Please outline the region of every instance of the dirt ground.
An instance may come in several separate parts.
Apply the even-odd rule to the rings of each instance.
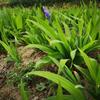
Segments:
[[[14,87],[14,84],[10,84],[8,83],[7,74],[8,73],[15,70],[16,68],[13,62],[7,62],[6,57],[8,56],[4,53],[1,53],[0,56],[0,100],[22,100],[20,94],[20,92],[17,86],[15,85]],[[18,52],[20,56],[21,54],[21,66],[22,68],[20,69],[23,69],[27,67],[30,62],[33,63],[37,61],[46,54],[40,51],[36,51],[35,49],[27,49],[23,50],[24,47],[22,46],[20,47],[18,47]],[[46,80],[41,78],[36,78],[32,80],[34,81],[33,82],[29,82],[28,87],[28,91],[30,95],[30,100],[41,100],[46,97],[51,95],[52,93],[52,92],[48,86],[47,84],[46,87],[43,91],[38,91],[36,88],[36,84],[40,84],[41,82],[45,83],[49,81]],[[53,65],[51,66],[49,66],[43,70],[47,70],[52,71],[57,70],[55,66]]]

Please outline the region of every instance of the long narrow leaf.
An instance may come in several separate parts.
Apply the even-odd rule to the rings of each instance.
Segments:
[[[72,94],[75,100],[85,100],[85,98],[82,91],[79,89],[74,87],[76,86],[68,80],[61,76],[50,72],[42,71],[33,71],[31,72],[26,74],[26,76],[35,75],[43,77],[48,79],[58,84],[59,84],[60,81],[61,86],[65,89],[70,93]]]

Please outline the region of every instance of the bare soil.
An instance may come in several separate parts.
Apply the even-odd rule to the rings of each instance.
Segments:
[[[7,73],[12,72],[10,71],[15,71],[16,69],[16,67],[13,62],[7,62],[6,59],[7,55],[5,53],[1,53],[3,54],[0,54],[0,100],[22,100],[20,94],[18,87],[15,85],[14,87],[14,84],[8,84]],[[34,49],[22,49],[25,47],[21,46],[19,47],[18,48],[18,52],[20,56],[21,54],[21,70],[27,68],[27,67],[30,62],[33,63],[37,61],[45,55],[46,55],[46,54],[40,51],[38,51]],[[44,100],[42,99],[50,95],[51,95],[51,89],[50,91],[48,86],[49,85],[47,85],[45,90],[41,91],[38,91],[36,88],[36,84],[40,84],[41,82],[45,83],[48,81],[46,80],[45,79],[36,77],[35,80],[34,78],[32,82],[31,80],[28,84],[28,91],[30,95],[30,100]],[[50,66],[49,66],[43,69],[44,70],[54,71],[57,69],[54,66],[54,65]]]

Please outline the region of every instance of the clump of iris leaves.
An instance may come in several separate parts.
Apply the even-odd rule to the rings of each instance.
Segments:
[[[100,61],[100,54],[99,56],[98,54],[96,58],[92,58],[88,55],[90,52],[99,51],[100,49],[100,12],[99,8],[96,7],[96,4],[90,4],[89,6],[83,5],[80,7],[72,7],[68,9],[64,9],[62,8],[59,12],[57,9],[53,9],[53,7],[49,12],[46,7],[38,8],[31,8],[33,9],[23,8],[17,7],[12,9],[10,8],[4,8],[0,10],[0,50],[5,50],[7,52],[9,60],[14,62],[16,67],[17,71],[13,73],[12,78],[13,76],[12,81],[16,83],[18,86],[20,90],[22,98],[22,100],[29,100],[29,97],[27,92],[25,89],[26,86],[24,85],[28,83],[28,81],[34,79],[31,77],[38,76],[43,77],[49,80],[49,84],[50,84],[54,83],[58,85],[58,89],[55,90],[53,96],[46,98],[46,100],[89,100],[87,99],[91,98],[94,100],[99,100],[100,96],[100,64],[99,59]],[[34,64],[29,65],[26,69],[22,70],[21,63],[21,58],[18,52],[17,51],[17,47],[21,45],[22,45],[26,46],[22,49],[31,48],[35,48],[45,53],[45,56],[44,56],[38,61]],[[55,64],[57,68],[57,72],[55,73],[47,71],[41,71],[42,68],[46,67],[46,65],[53,65],[51,64]],[[64,93],[62,92],[65,91]]]

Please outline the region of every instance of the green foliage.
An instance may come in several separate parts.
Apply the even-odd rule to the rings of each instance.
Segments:
[[[57,94],[57,98],[56,96],[57,100],[61,100],[62,99],[63,100],[64,98],[63,97],[63,93],[61,85],[60,87],[60,82],[58,87]]]
[[[22,49],[31,48],[35,48],[41,51],[45,54],[41,59],[37,61],[35,65],[32,64],[32,66],[27,66],[27,69],[23,71],[21,68],[22,66],[11,76],[19,82],[23,77],[26,80],[30,78],[24,77],[26,75],[27,76],[35,75],[43,77],[54,82],[58,84],[58,88],[56,96],[49,97],[48,100],[52,100],[55,99],[59,100],[60,98],[71,100],[83,100],[88,99],[87,96],[88,95],[94,99],[94,100],[99,98],[100,94],[100,67],[99,60],[98,61],[95,59],[88,56],[88,53],[92,52],[96,50],[100,50],[100,16],[100,9],[97,8],[96,5],[92,5],[86,6],[85,4],[80,7],[75,8],[75,7],[70,8],[66,10],[62,8],[60,12],[56,10],[50,11],[50,19],[47,19],[44,14],[41,8],[34,8],[30,9],[24,8],[7,8],[0,9],[0,51],[2,47],[6,50],[7,54],[11,57],[14,62],[18,64],[22,62],[20,56],[17,51],[17,46],[22,45],[26,45],[24,46],[26,47]],[[56,66],[57,67],[56,74],[50,72],[42,71],[34,71],[31,69],[38,70],[39,70],[48,65],[52,65],[52,64]],[[24,87],[26,87],[25,86],[22,80],[20,84],[20,89],[22,97],[23,100],[28,100],[27,94]],[[39,84],[38,86],[37,84],[37,89],[41,91],[46,88],[43,84]],[[63,94],[63,89],[65,89],[66,94]],[[97,58],[98,60],[100,58],[98,54]],[[86,94],[83,94],[85,90]],[[88,85],[88,87],[85,86]],[[22,2],[24,1],[19,1]]]
[[[91,79],[91,83],[90,84],[92,83],[93,86],[91,88],[94,88],[94,90],[91,91],[91,92],[96,100],[99,97],[100,94],[100,64],[99,63],[97,63],[97,61],[94,59],[93,58],[89,58],[82,50],[79,50],[87,66],[90,75],[89,79]],[[83,75],[86,75],[87,73],[83,73]],[[93,91],[95,90],[95,93],[93,94]],[[92,80],[94,80],[92,81]],[[93,81],[95,81],[93,82]],[[82,71],[82,70],[81,71]],[[95,85],[94,85],[95,84]]]
[[[12,60],[17,64],[19,64],[21,61],[16,49],[16,48],[12,43],[8,44],[7,44],[0,40],[0,44],[2,44],[2,45],[11,57]]]
[[[74,84],[68,80],[61,76],[50,72],[42,71],[33,71],[29,73],[25,76],[36,75],[41,76],[48,79],[53,81],[54,82],[58,84],[60,83],[61,86],[65,89],[71,94],[72,94],[73,98],[76,100],[78,99],[85,100],[84,96],[81,90],[77,88],[75,88],[75,84]]]
[[[59,57],[58,54],[55,58],[59,59],[63,58],[70,59],[72,63],[76,63],[77,58],[81,59],[80,55],[77,51],[78,47],[87,53],[93,50],[100,49],[99,40],[100,39],[96,37],[99,36],[99,33],[96,31],[92,33],[95,33],[95,38],[93,37],[92,36],[91,32],[93,31],[92,24],[93,19],[92,19],[88,22],[87,22],[88,16],[87,15],[85,16],[83,17],[83,14],[79,12],[80,16],[78,16],[74,17],[73,15],[71,16],[65,14],[54,12],[53,11],[53,15],[51,17],[51,21],[48,21],[46,18],[45,20],[39,17],[34,16],[32,20],[28,19],[27,22],[29,25],[30,23],[30,27],[34,29],[33,25],[34,27],[35,25],[40,32],[41,32],[43,37],[44,37],[43,41],[47,41],[47,43],[45,44],[38,43],[38,44],[35,43],[27,45],[26,48],[36,48],[41,50],[47,54],[49,55],[47,56],[52,56],[59,53],[60,55]],[[83,18],[86,17],[87,19],[85,19]],[[84,9],[88,10],[85,8],[84,8]]]
[[[21,80],[20,84],[19,85],[20,92],[22,99],[23,100],[29,100],[28,94],[26,90],[25,89],[25,83]]]
[[[44,91],[42,90],[46,89],[45,83],[41,83],[36,85],[36,89],[39,91]]]

